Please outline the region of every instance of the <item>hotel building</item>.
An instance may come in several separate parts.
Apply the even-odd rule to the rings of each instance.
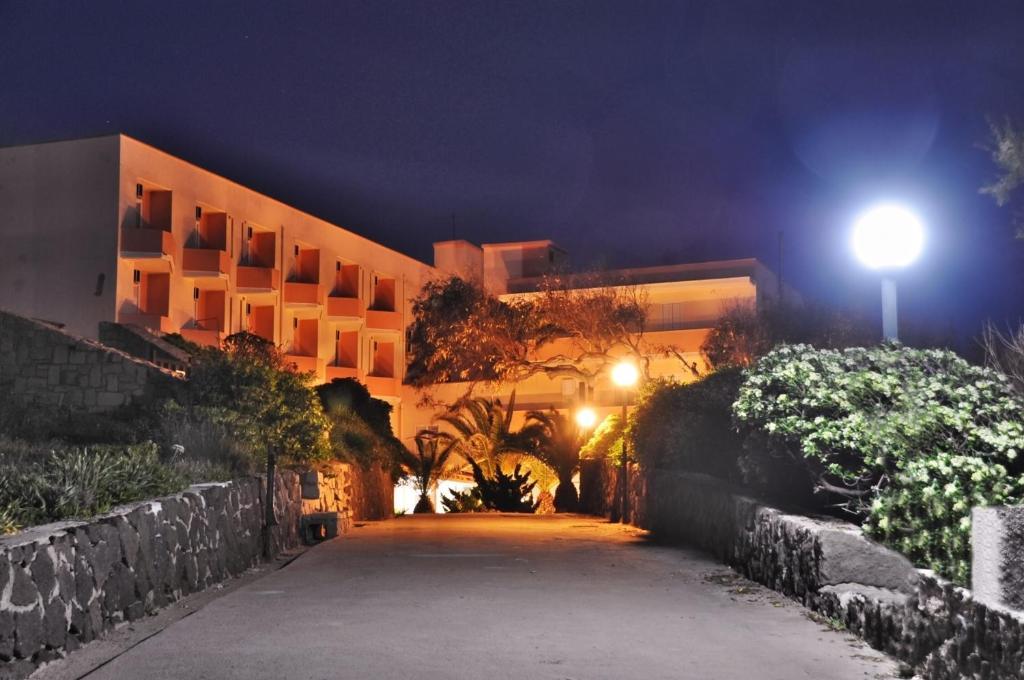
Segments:
[[[433,267],[126,136],[111,136],[0,148],[0,308],[57,324],[80,336],[98,338],[100,322],[114,322],[156,334],[177,333],[199,344],[216,345],[230,333],[246,330],[274,342],[300,370],[313,372],[319,382],[350,376],[366,384],[372,394],[393,404],[396,433],[406,441],[430,421],[433,413],[417,407],[418,395],[403,383],[406,363],[405,331],[411,321],[410,303],[427,280],[453,272],[478,279],[497,296],[530,295],[543,276],[564,262],[566,253],[550,241],[474,245],[465,241],[437,242]],[[611,271],[609,281],[642,286],[650,304],[649,347],[668,346],[699,364],[699,346],[717,317],[732,304],[756,304],[776,291],[774,276],[754,259]],[[537,376],[516,387],[521,408],[566,407],[580,397],[578,382]],[[687,376],[678,360],[652,356],[652,374]],[[598,384],[590,396],[599,403],[612,400],[610,386]],[[460,385],[438,386],[439,397],[459,395]]]

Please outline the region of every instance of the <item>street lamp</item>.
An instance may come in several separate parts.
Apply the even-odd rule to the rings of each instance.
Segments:
[[[621,416],[622,430],[622,452],[620,464],[620,520],[623,524],[629,521],[628,493],[628,475],[626,429],[629,390],[636,385],[639,378],[639,372],[635,364],[628,360],[624,360],[614,366],[611,373],[612,380],[623,392]]]
[[[896,285],[889,272],[907,266],[916,260],[922,249],[924,241],[924,228],[919,218],[906,208],[891,203],[874,207],[860,216],[854,224],[852,245],[855,253],[864,265],[883,272],[881,284],[882,300],[883,338],[887,340],[898,340]]]
[[[583,431],[590,430],[596,424],[597,418],[596,412],[591,408],[586,406],[579,409],[576,414],[576,423]]]

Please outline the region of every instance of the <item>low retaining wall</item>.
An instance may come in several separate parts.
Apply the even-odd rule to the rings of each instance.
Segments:
[[[583,459],[580,468],[580,509],[582,513],[613,518],[617,521],[621,506],[621,489],[619,479],[623,469],[619,466],[608,465],[603,459]],[[630,464],[628,474],[628,508],[630,521],[637,526],[647,527],[647,477],[637,464]]]
[[[389,472],[378,466],[367,469],[346,463],[334,463],[319,470],[303,473],[303,492],[302,510],[303,514],[322,512],[340,512],[355,521],[388,519],[394,517],[394,483]]]
[[[767,506],[725,482],[703,475],[659,471],[648,478],[646,499],[639,499],[641,525],[662,539],[685,542],[707,550],[748,577],[801,601],[804,605],[844,625],[871,645],[913,666],[925,678],[932,680],[991,680],[1024,677],[1024,614],[976,602],[970,591],[953,585],[928,571],[915,569],[904,557],[864,537],[857,527],[837,520],[791,515]]]
[[[0,540],[0,662],[0,678],[24,678],[38,665],[71,651],[121,622],[134,620],[225,579],[240,574],[259,563],[262,557],[263,479],[253,477],[220,484],[196,485],[177,495],[128,505],[88,522],[64,522],[36,527]],[[274,553],[298,546],[298,530],[302,504],[298,474],[285,471],[277,479],[275,490],[278,525],[272,532]]]

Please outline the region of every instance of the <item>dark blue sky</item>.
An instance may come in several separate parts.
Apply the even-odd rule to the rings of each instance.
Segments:
[[[1018,2],[613,2],[196,2],[0,2],[0,145],[122,131],[427,261],[432,241],[456,235],[478,242],[552,237],[570,251],[575,264],[638,265],[755,255],[776,268],[776,232],[785,230],[786,276],[807,295],[872,311],[877,307],[877,281],[854,262],[847,244],[850,223],[860,208],[880,199],[906,200],[920,211],[930,228],[926,254],[901,280],[902,312],[914,324],[971,335],[984,318],[1014,319],[1024,313],[1024,244],[1013,242],[1008,213],[977,192],[996,173],[983,149],[987,116],[1024,118],[1024,3]]]

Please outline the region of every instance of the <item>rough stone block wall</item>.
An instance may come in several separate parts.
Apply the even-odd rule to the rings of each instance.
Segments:
[[[220,484],[197,485],[175,495],[125,506],[89,522],[65,522],[40,526],[0,540],[0,677],[24,678],[39,664],[71,651],[122,622],[135,620],[191,593],[200,591],[255,566],[262,559],[263,479],[253,477]],[[278,523],[272,533],[272,548],[276,552],[298,546],[301,502],[298,474],[284,471],[276,482],[275,507]]]
[[[604,459],[586,459],[581,461],[580,476],[580,504],[581,512],[594,515],[617,518],[621,505],[619,479],[621,467],[608,464]],[[648,520],[647,515],[647,476],[638,464],[630,464],[628,475],[628,503],[631,522],[637,526],[646,528]]]
[[[0,393],[21,403],[62,407],[85,412],[107,412],[137,403],[161,393],[173,393],[182,381],[173,374],[159,367],[93,341],[72,335],[49,325],[0,310]]]
[[[1024,677],[1024,613],[978,603],[969,591],[942,580],[931,572],[914,569],[904,557],[865,538],[857,527],[837,520],[792,515],[764,505],[723,481],[703,475],[656,471],[650,475],[644,525],[664,540],[685,542],[705,549],[746,576],[803,602],[808,607],[840,622],[871,645],[912,665],[921,677],[931,680],[998,680]],[[587,480],[601,480],[599,473],[582,477],[585,495],[596,493],[586,488]]]
[[[319,512],[341,512],[356,521],[389,519],[394,516],[394,483],[389,473],[379,467],[364,469],[359,466],[346,463],[334,463],[313,472],[303,474],[303,478],[310,492],[303,495],[302,510],[304,514]],[[317,498],[312,498],[313,493],[317,494]]]

